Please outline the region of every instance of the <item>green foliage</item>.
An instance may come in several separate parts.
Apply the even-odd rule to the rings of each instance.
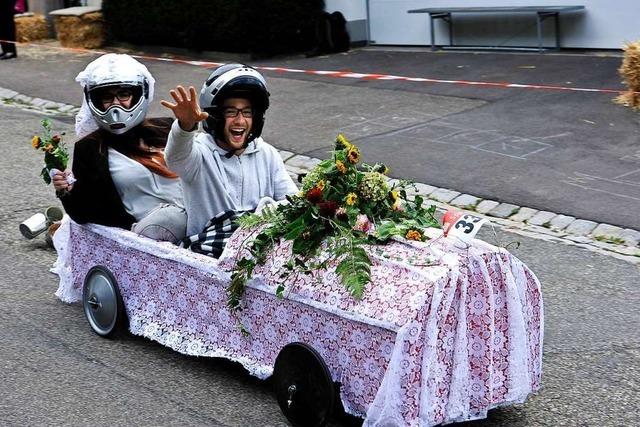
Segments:
[[[386,243],[395,236],[416,240],[426,240],[424,228],[440,226],[434,216],[435,206],[424,207],[422,197],[417,196],[412,200],[408,200],[406,189],[412,184],[405,180],[390,186],[384,174],[389,170],[383,165],[362,165],[362,170],[358,170],[359,150],[340,134],[330,159],[322,160],[305,178],[302,191],[298,195],[287,198],[289,203],[263,210],[262,215],[248,215],[239,220],[240,226],[246,228],[263,227],[249,246],[250,257],[244,257],[236,263],[229,289],[229,304],[232,309],[239,309],[242,295],[255,267],[264,263],[275,244],[281,240],[292,241],[291,256],[285,264],[276,293],[280,297],[284,296],[287,280],[291,275],[308,274],[334,266],[343,284],[355,298],[361,298],[370,279],[372,264],[366,250],[369,245]]]
[[[110,37],[115,40],[129,43],[184,47],[201,50],[232,52],[249,52],[261,56],[292,52],[306,51],[314,47],[316,22],[320,17],[324,9],[324,0],[187,0],[183,1],[165,0],[103,0],[102,10]]]

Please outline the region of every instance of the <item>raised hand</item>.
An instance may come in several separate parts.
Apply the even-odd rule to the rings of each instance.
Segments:
[[[181,129],[188,131],[194,130],[198,122],[205,120],[208,117],[208,113],[201,110],[198,102],[195,88],[191,85],[188,92],[183,86],[179,85],[176,88],[171,90],[170,93],[176,104],[161,99],[161,105],[172,110],[174,115],[178,120]]]

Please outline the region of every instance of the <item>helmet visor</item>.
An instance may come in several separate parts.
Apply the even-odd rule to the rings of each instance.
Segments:
[[[141,86],[131,85],[107,85],[94,88],[89,91],[89,97],[90,101],[95,108],[101,112],[105,112],[113,106],[119,105],[123,110],[128,111],[132,110],[138,103],[143,95],[143,91]]]

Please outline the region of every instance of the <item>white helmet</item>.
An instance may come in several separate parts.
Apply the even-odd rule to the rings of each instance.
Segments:
[[[146,116],[149,103],[152,98],[154,81],[146,67],[128,55],[122,54],[106,54],[89,64],[85,70],[75,79],[83,85],[85,97],[80,115],[88,111],[97,125],[111,133],[118,135],[127,132],[142,122]],[[126,108],[119,104],[113,104],[104,110],[102,100],[106,91],[115,88],[119,88],[129,91],[132,95],[130,108]],[[76,127],[78,131],[78,118]]]

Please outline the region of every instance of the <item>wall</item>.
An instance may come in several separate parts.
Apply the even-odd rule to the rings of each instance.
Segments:
[[[640,39],[640,0],[563,0],[559,1],[539,0],[491,0],[490,6],[571,5],[583,5],[587,8],[583,12],[561,15],[561,46],[570,48],[619,49],[625,42]],[[430,44],[429,31],[430,27],[428,14],[406,14],[407,10],[429,7],[487,6],[490,2],[477,0],[326,0],[328,11],[339,10],[344,14],[348,21],[356,23],[367,18],[367,5],[369,10],[370,25],[369,26],[371,44],[408,45],[426,45]],[[534,15],[495,15],[455,16],[455,32],[454,39],[456,44],[505,46],[532,46],[536,44],[536,25]],[[436,42],[442,44],[448,44],[448,32],[445,23],[439,22],[436,28]],[[544,38],[547,45],[553,45],[553,19],[548,19],[545,23]]]

